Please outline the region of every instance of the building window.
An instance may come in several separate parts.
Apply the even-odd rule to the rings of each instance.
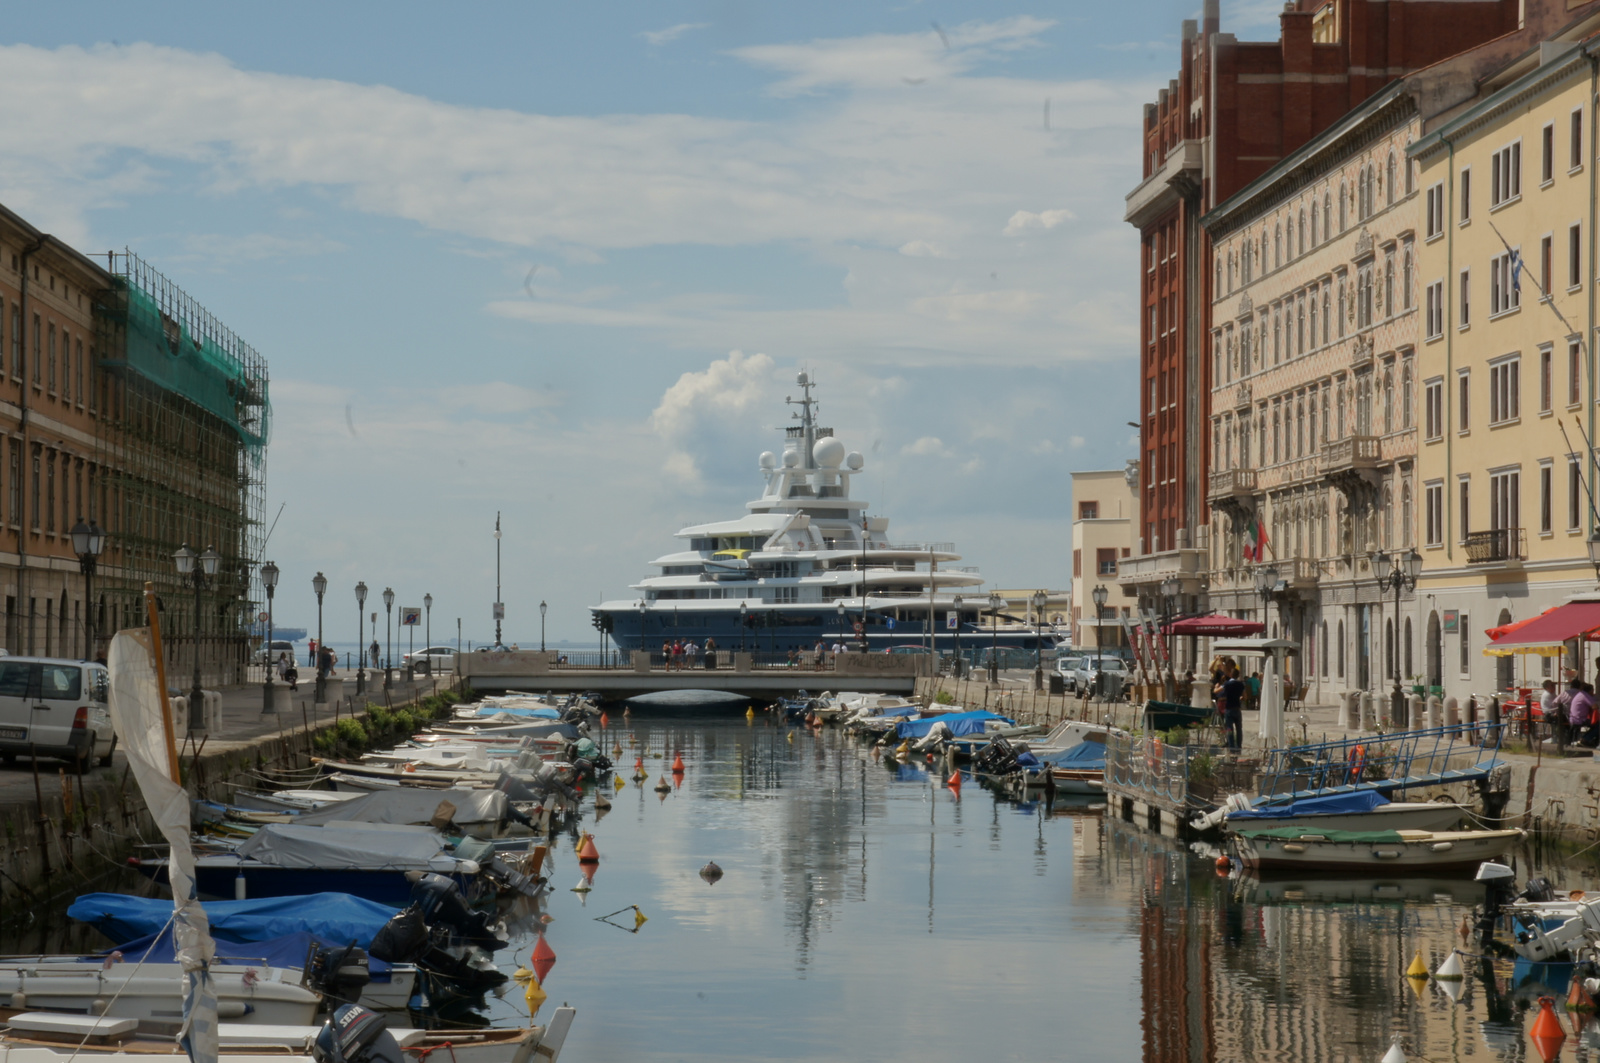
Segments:
[[[1459,628],[1459,671],[1464,677],[1470,673],[1470,619],[1466,613],[1461,613],[1458,620]]]
[[[1104,577],[1114,577],[1117,573],[1117,554],[1115,548],[1101,548],[1096,550],[1097,556],[1097,575]]]
[[[54,393],[57,386],[57,337],[55,323],[50,323],[47,331],[48,339],[48,371],[47,384],[49,392]]]
[[[45,466],[46,482],[46,531],[53,534],[56,529],[56,455],[52,452],[46,456]]]
[[[1581,283],[1582,276],[1581,269],[1581,225],[1576,223],[1569,227],[1568,251],[1569,253],[1568,288],[1577,288]]]
[[[1520,197],[1520,155],[1521,143],[1517,141],[1495,153],[1491,158],[1491,209]]]
[[[1460,204],[1460,215],[1459,220],[1462,225],[1471,221],[1471,168],[1464,168],[1460,174],[1459,198]]]
[[[1408,240],[1403,244],[1402,265],[1402,291],[1403,309],[1411,309],[1414,305],[1414,258],[1412,241]]]
[[[1553,466],[1548,459],[1539,464],[1539,491],[1540,519],[1539,530],[1541,534],[1550,534],[1553,530]]]
[[[1458,299],[1459,309],[1458,327],[1464,329],[1470,325],[1470,269],[1464,269],[1460,272],[1459,281],[1459,295]]]
[[[1425,486],[1425,544],[1429,546],[1442,546],[1444,539],[1444,499],[1442,482],[1433,482]]]
[[[1098,519],[1098,505],[1097,501],[1084,501],[1079,503],[1079,519],[1084,520],[1089,520]]]
[[[1458,537],[1463,541],[1470,531],[1470,476],[1460,476],[1458,480],[1458,506],[1459,526]]]
[[[1443,310],[1442,281],[1435,281],[1426,288],[1426,338],[1431,340],[1441,337],[1443,333]],[[1340,318],[1343,323],[1343,313]]]
[[[1568,354],[1569,385],[1568,390],[1568,406],[1576,406],[1580,402],[1581,388],[1581,369],[1580,346],[1577,340],[1569,341]]]
[[[1492,474],[1490,478],[1490,530],[1496,530],[1520,528],[1520,505],[1519,494],[1520,474],[1517,470]]]
[[[1568,457],[1568,503],[1567,526],[1569,531],[1576,531],[1580,529],[1582,521],[1582,486],[1579,460],[1575,457]]]
[[[1458,370],[1458,396],[1459,408],[1458,431],[1465,432],[1469,430],[1470,426],[1469,410],[1470,406],[1470,370]]]
[[[1505,253],[1492,257],[1490,263],[1490,317],[1513,310],[1520,306],[1520,291],[1517,279],[1513,274],[1513,253]]]
[[[1583,134],[1583,111],[1580,107],[1572,111],[1570,117],[1569,140],[1569,171],[1576,170],[1581,167],[1583,160],[1582,150]]]
[[[1489,369],[1489,424],[1494,425],[1516,420],[1519,415],[1519,358],[1511,358],[1491,365]]]
[[[1540,352],[1539,409],[1542,414],[1552,411],[1553,395],[1553,350],[1544,347]]]
[[[1435,379],[1427,382],[1424,388],[1424,422],[1425,438],[1432,440],[1441,438],[1444,430],[1444,419],[1442,403],[1443,379]]]
[[[1548,296],[1552,290],[1553,272],[1553,236],[1545,235],[1540,242],[1539,277],[1538,282],[1540,286],[1542,295]]]
[[[1082,578],[1082,549],[1073,549],[1073,578]]]
[[[1442,234],[1444,221],[1444,187],[1441,182],[1428,188],[1426,195],[1426,238],[1431,239]],[[1465,198],[1463,198],[1463,220],[1466,215]]]
[[[1553,123],[1544,126],[1541,131],[1541,183],[1548,183],[1553,181],[1555,164],[1555,129]]]
[[[32,471],[30,523],[33,530],[37,532],[40,527],[41,499],[42,459],[39,452],[36,448],[32,455]]]
[[[1337,634],[1337,676],[1342,679],[1345,675],[1346,669],[1346,651],[1345,628],[1343,620],[1339,620]]]

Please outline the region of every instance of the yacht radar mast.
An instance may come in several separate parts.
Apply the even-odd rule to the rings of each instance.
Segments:
[[[802,425],[801,467],[808,470],[814,468],[813,451],[816,439],[816,424],[812,408],[820,404],[810,396],[811,389],[815,386],[808,373],[802,370],[797,376],[797,384],[802,390],[802,398],[798,400],[786,396],[785,403],[801,407],[801,412],[792,414],[792,418],[801,419]]]

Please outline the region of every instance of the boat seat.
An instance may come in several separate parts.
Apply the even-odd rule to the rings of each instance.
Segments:
[[[10,1029],[18,1033],[42,1035],[47,1039],[64,1037],[82,1041],[103,1042],[127,1038],[137,1030],[139,1020],[132,1018],[97,1017],[88,1015],[27,1012],[12,1017],[8,1022]]]

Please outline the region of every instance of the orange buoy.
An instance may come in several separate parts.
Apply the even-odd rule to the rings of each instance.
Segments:
[[[683,773],[686,769],[680,753],[676,756],[671,771],[677,775]]]
[[[538,937],[536,945],[531,955],[531,967],[538,981],[542,983],[557,960],[557,955],[549,945],[542,932]]]
[[[609,722],[609,718],[607,713],[603,711],[599,718],[599,722],[602,728],[608,727]]]
[[[1226,855],[1220,855],[1216,858],[1215,865],[1215,869],[1220,873],[1225,873],[1231,870],[1231,859]]]
[[[946,785],[958,795],[961,788],[961,772],[959,770],[952,773]]]
[[[1548,1063],[1556,1059],[1566,1038],[1566,1034],[1553,1010],[1554,999],[1550,997],[1544,996],[1539,998],[1539,1013],[1535,1019],[1530,1030],[1530,1037],[1543,1060]]]
[[[578,854],[578,860],[580,864],[597,864],[600,859],[592,834],[585,833],[582,837]]]

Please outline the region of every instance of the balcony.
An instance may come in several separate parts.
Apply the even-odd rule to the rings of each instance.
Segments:
[[[1203,164],[1202,143],[1195,139],[1186,139],[1170,150],[1161,166],[1125,197],[1125,220],[1137,228],[1145,228],[1167,211],[1173,209],[1181,199],[1198,192]]]
[[[1491,564],[1525,560],[1526,554],[1523,530],[1519,527],[1467,533],[1464,544],[1468,564]]]
[[[1256,491],[1257,479],[1256,469],[1240,469],[1212,472],[1209,477],[1208,492],[1208,501],[1215,502],[1230,500],[1249,500]]]
[[[1194,593],[1198,588],[1206,561],[1204,549],[1186,547],[1118,559],[1116,575],[1117,580],[1124,593],[1138,595],[1141,587],[1147,590],[1158,586],[1168,578],[1176,578],[1183,582],[1183,593]]]
[[[1343,474],[1376,469],[1381,461],[1380,439],[1374,436],[1354,435],[1324,445],[1318,458],[1318,469],[1325,478],[1335,478]]]

